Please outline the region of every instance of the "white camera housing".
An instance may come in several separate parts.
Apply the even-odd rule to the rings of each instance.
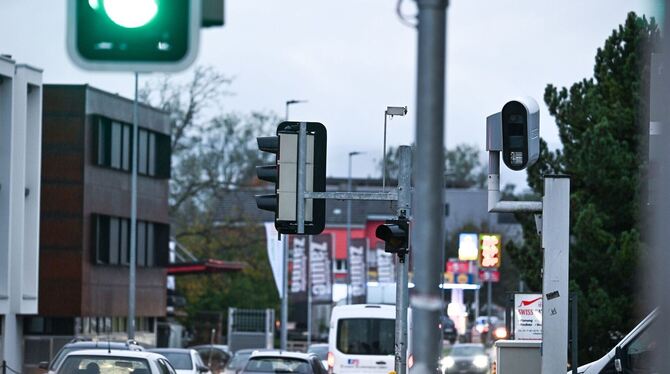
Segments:
[[[538,160],[540,151],[539,142],[539,107],[536,101],[530,97],[525,97],[512,100],[506,103],[503,107],[500,113],[502,142],[502,160],[509,169],[517,171],[525,169],[533,164]]]

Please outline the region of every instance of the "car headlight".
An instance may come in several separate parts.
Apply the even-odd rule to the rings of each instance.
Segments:
[[[442,359],[440,363],[443,371],[446,369],[452,368],[454,366],[455,362],[453,358],[449,356],[447,356]]]
[[[479,356],[475,356],[473,360],[473,364],[478,368],[485,368],[487,367],[489,363],[488,361],[488,357],[483,355],[477,355]]]
[[[494,331],[494,336],[498,339],[503,339],[507,337],[507,332],[506,328],[501,326],[501,327],[496,328]]]

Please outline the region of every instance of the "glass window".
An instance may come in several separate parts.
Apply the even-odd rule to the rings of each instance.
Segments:
[[[328,345],[321,345],[317,346],[313,346],[309,347],[308,352],[309,353],[313,353],[319,357],[319,359],[323,360],[327,360],[328,349]]]
[[[163,351],[157,351],[162,355],[167,358],[171,365],[177,370],[193,370],[193,363],[190,354],[186,353],[175,352]]]
[[[97,241],[97,246],[95,255],[96,257],[94,261],[97,263],[108,263],[109,259],[109,232],[110,226],[109,221],[109,217],[103,216],[95,216]]]
[[[276,357],[255,357],[249,361],[244,369],[244,372],[275,373],[279,372],[284,373],[311,373],[312,371],[308,362],[304,360]]]
[[[138,138],[139,142],[138,146],[139,150],[138,156],[138,173],[143,174],[147,174],[148,149],[148,131],[140,129]]]
[[[394,341],[395,321],[392,319],[368,318],[353,318],[351,319],[342,319],[338,321],[337,332],[337,349],[343,353],[348,354],[375,355],[394,355]]]
[[[132,130],[131,126],[123,125],[123,130],[122,165],[122,170],[130,170],[131,148],[131,134],[132,136],[131,130]]]
[[[108,166],[110,162],[109,157],[110,137],[109,133],[110,129],[108,120],[103,118],[99,118],[97,122],[97,131],[98,135],[97,144],[97,164],[103,166]]]
[[[150,374],[150,369],[148,363],[145,359],[126,357],[94,356],[84,355],[74,355],[66,358],[62,365],[57,372],[59,374],[118,374],[123,373],[146,374]]]
[[[146,223],[138,220],[137,227],[137,266],[146,266]]]
[[[236,352],[233,358],[228,367],[230,369],[235,370],[239,370],[243,368],[245,368],[244,367],[248,361],[251,354],[251,352]]]
[[[113,122],[111,132],[111,158],[110,167],[120,169],[121,167],[122,136],[122,125],[117,122]]]
[[[654,328],[647,328],[631,341],[625,349],[626,352],[624,362],[624,372],[639,373],[654,373],[659,371],[655,370],[653,357],[657,344],[656,339],[657,335],[652,332]]]
[[[149,133],[148,154],[148,173],[151,177],[156,175],[156,133]]]
[[[120,248],[119,263],[125,265],[129,263],[129,219],[121,219],[120,230]]]
[[[486,354],[483,346],[458,346],[458,345],[453,347],[452,351],[450,353],[451,356],[473,356]]]
[[[147,223],[146,228],[147,228],[146,237],[146,266],[150,267],[155,266],[155,255],[154,228],[154,224],[150,223]]]
[[[119,242],[120,234],[120,219],[116,218],[110,218],[110,230],[109,253],[109,264],[118,264],[119,260],[120,240]]]

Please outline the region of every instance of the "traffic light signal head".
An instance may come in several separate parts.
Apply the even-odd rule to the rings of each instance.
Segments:
[[[409,245],[408,241],[409,225],[407,218],[401,216],[399,219],[393,220],[388,220],[383,224],[378,226],[375,233],[377,238],[385,242],[385,252],[393,253],[397,253],[404,256],[408,249]]]
[[[503,161],[508,168],[516,171],[524,169],[534,164],[537,160],[539,156],[539,107],[537,103],[534,99],[528,97],[507,102],[503,107],[501,114],[502,131]]]
[[[67,42],[69,55],[78,66],[91,70],[112,70],[142,72],[169,71],[182,70],[192,63],[197,54],[198,41],[201,18],[201,0],[68,0]]]
[[[277,136],[257,138],[259,149],[263,151],[277,154],[275,165],[257,166],[257,174],[259,179],[275,183],[275,189],[274,194],[256,195],[257,208],[275,212],[275,226],[278,232],[284,234],[297,234],[297,206],[298,198],[297,194],[298,170],[298,145],[300,122],[283,122],[277,128]],[[306,192],[324,192],[326,183],[326,153],[327,135],[325,126],[319,123],[307,122],[306,127],[307,131],[306,160]],[[306,199],[305,208],[305,234],[318,235],[325,228],[325,199]]]

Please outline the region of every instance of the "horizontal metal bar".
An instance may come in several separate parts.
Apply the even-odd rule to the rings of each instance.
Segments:
[[[307,199],[315,199],[338,200],[371,200],[394,201],[398,201],[398,195],[397,191],[389,191],[387,192],[305,192],[303,196]]]
[[[503,213],[526,212],[542,212],[542,202],[538,201],[498,201],[493,208],[489,209],[489,212]]]

